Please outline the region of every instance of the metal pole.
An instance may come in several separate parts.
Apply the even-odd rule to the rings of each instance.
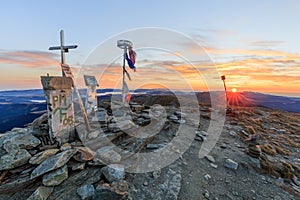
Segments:
[[[64,44],[64,32],[62,29],[60,32],[60,40],[61,46],[60,44],[61,48],[61,63],[64,64],[66,63],[65,59]],[[65,75],[62,69],[62,77],[66,76]]]
[[[227,92],[227,88],[226,87],[225,80],[223,80],[224,87],[225,89],[226,94]]]
[[[125,46],[123,56],[123,84],[124,86],[125,78],[125,61],[127,49]]]

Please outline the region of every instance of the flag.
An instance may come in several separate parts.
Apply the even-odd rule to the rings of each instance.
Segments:
[[[129,52],[129,57],[133,64],[135,64],[136,58],[136,52],[134,50],[130,49]]]
[[[123,103],[129,103],[130,101],[131,96],[127,85],[125,81],[123,81],[122,95]]]
[[[135,59],[134,62],[129,58],[127,52],[126,54],[126,60],[128,65],[131,69],[136,70],[136,68],[134,64],[135,63]]]

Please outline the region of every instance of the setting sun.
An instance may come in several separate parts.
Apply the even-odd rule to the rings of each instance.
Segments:
[[[236,88],[232,88],[232,92],[235,92],[233,93],[237,92],[237,89]]]

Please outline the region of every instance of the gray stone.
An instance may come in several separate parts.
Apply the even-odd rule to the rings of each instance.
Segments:
[[[207,180],[210,180],[211,178],[212,177],[208,174],[207,174],[203,177]]]
[[[109,146],[108,147],[104,147],[100,149],[97,150],[95,155],[94,156],[94,160],[95,162],[108,163],[119,163],[121,160],[121,155],[112,149],[114,148]]]
[[[45,174],[43,177],[43,181],[42,181],[45,186],[56,186],[60,184],[65,180],[68,178],[68,170],[67,165],[64,165],[63,167],[50,172],[50,173]]]
[[[154,178],[154,179],[158,179],[159,178],[161,174],[161,170],[157,170],[152,173],[152,174]]]
[[[18,145],[9,140],[7,140],[3,145],[3,150],[4,148],[6,152],[10,155],[16,155],[17,153],[20,149]]]
[[[216,162],[213,156],[209,155],[207,155],[205,156],[207,160],[213,163],[215,163]]]
[[[187,122],[185,121],[187,120],[181,119],[177,120],[174,120],[175,123],[183,124]]]
[[[169,115],[169,119],[172,121],[177,121],[178,119],[179,118],[175,115],[171,115],[170,117]]]
[[[240,165],[234,161],[230,159],[226,159],[224,167],[225,165],[225,167],[230,169],[237,170],[238,169],[238,165]]]
[[[40,152],[32,157],[29,161],[30,164],[34,164],[36,165],[41,163],[49,157],[56,154],[59,150],[60,149],[50,149]]]
[[[100,184],[97,186],[94,199],[100,199],[98,200],[105,199],[109,200],[112,199],[126,199],[124,198],[128,193],[128,184],[126,181],[122,180],[119,181],[111,183],[111,185],[107,184],[109,183]]]
[[[295,175],[292,179],[293,183],[298,186],[300,186],[300,182],[298,180],[296,176]]]
[[[217,169],[218,166],[216,164],[210,163],[210,166],[216,169]]]
[[[20,134],[13,136],[15,137],[10,138],[5,141],[4,142],[4,146],[7,143],[11,144],[15,144],[19,146],[19,148],[26,149],[31,149],[35,147],[36,147],[41,144],[41,141],[34,136],[30,133],[20,133]]]
[[[24,149],[20,149],[15,155],[11,155],[7,154],[3,155],[0,159],[0,171],[3,170],[12,169],[14,168],[25,164],[28,163],[28,162],[31,157],[31,155]]]
[[[101,109],[101,110],[96,111],[96,115],[97,121],[99,121],[101,123],[106,123],[108,119],[108,117],[107,113],[105,109]]]
[[[45,200],[49,197],[53,190],[53,187],[49,187],[41,186],[37,188],[27,200]]]
[[[205,190],[204,195],[205,198],[209,199],[210,195],[208,190]]]
[[[115,181],[122,180],[125,174],[125,170],[123,165],[119,164],[113,164],[106,166],[101,169],[102,172],[106,179],[111,183]]]
[[[61,151],[65,151],[71,149],[72,147],[70,143],[64,143],[60,148]]]
[[[150,115],[147,113],[143,113],[139,116],[145,119],[151,119]]]
[[[149,149],[158,149],[159,147],[159,145],[157,144],[147,144],[146,148]]]
[[[85,163],[75,163],[71,165],[71,168],[73,171],[78,170],[84,170],[85,166]]]
[[[76,152],[77,150],[70,149],[70,150],[65,151],[58,154],[50,157],[45,160],[35,169],[33,171],[31,175],[31,178],[34,178],[61,167],[65,165],[69,160]]]
[[[92,185],[85,185],[81,186],[81,187],[77,189],[77,193],[80,197],[83,200],[90,199],[94,196],[95,190],[94,186]]]
[[[278,129],[275,131],[279,134],[282,134],[286,132],[286,130],[282,129]]]
[[[126,130],[131,128],[135,126],[135,124],[130,120],[121,120],[123,121],[118,121],[118,125],[121,130]]]
[[[196,133],[196,135],[205,136],[207,136],[207,132],[203,131],[201,131],[197,130]]]
[[[236,132],[234,131],[230,131],[229,134],[234,137],[235,135],[236,137]]]
[[[121,130],[120,129],[116,123],[111,123],[108,125],[108,129],[113,132],[117,132]]]

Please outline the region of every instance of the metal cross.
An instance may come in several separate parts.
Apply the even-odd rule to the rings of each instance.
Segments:
[[[60,32],[60,46],[49,47],[49,50],[61,50],[61,62],[62,64],[66,64],[65,56],[66,55],[64,54],[69,52],[69,49],[74,49],[78,47],[78,45],[71,45],[65,46],[64,43],[64,32],[62,29]],[[62,71],[62,76],[65,76],[63,72]]]

